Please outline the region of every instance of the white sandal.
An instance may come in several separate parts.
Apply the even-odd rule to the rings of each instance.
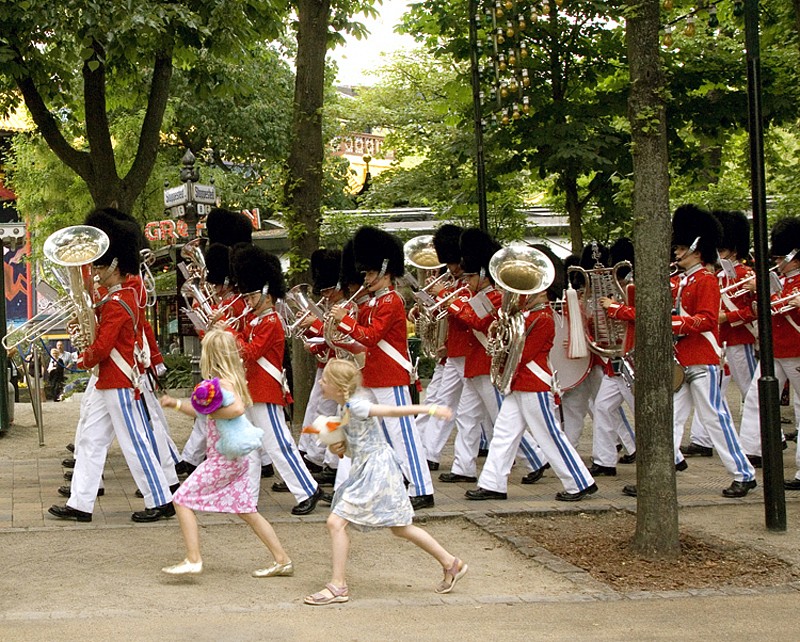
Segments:
[[[319,592],[305,597],[304,603],[310,605],[326,605],[334,603],[344,603],[349,601],[349,591],[347,586],[337,587],[329,582],[325,587],[330,593],[330,597],[322,592]]]
[[[444,578],[436,588],[435,591],[438,594],[446,594],[452,591],[457,581],[463,577],[468,572],[468,565],[457,558],[455,558],[453,563],[450,568],[445,570]]]
[[[258,569],[252,572],[252,576],[259,578],[282,576],[291,576],[294,574],[294,570],[292,560],[285,564],[273,563],[269,568]]]

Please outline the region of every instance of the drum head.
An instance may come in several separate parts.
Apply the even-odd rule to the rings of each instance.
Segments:
[[[555,329],[555,334],[553,346],[549,354],[550,365],[557,378],[558,386],[562,394],[578,386],[588,375],[590,371],[592,358],[591,353],[576,359],[569,358],[567,344],[569,336],[569,322],[565,315],[554,311]]]

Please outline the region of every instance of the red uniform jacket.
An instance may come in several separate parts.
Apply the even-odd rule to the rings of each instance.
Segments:
[[[800,328],[800,308],[792,308],[787,313],[772,316],[773,342],[774,358],[791,358],[800,357],[800,331],[796,328]],[[787,274],[781,293],[772,297],[774,299],[787,296],[795,292],[800,294],[800,269]]]
[[[726,322],[720,324],[720,344],[737,345],[753,344],[755,340],[755,333],[749,329],[756,317],[753,307],[755,300],[755,294],[748,291],[732,298],[722,294],[721,307],[727,318]],[[735,267],[736,277],[735,281],[740,281],[754,272],[744,264],[738,263]],[[725,275],[724,270],[717,273],[720,289],[735,283]]]
[[[626,321],[629,325],[626,337],[625,354],[629,353],[635,346],[635,283],[626,283],[626,288],[627,304],[623,304],[618,302],[612,302],[606,312],[609,318]],[[614,372],[612,360],[608,360],[604,365],[604,371],[606,375],[611,376],[618,375]]]
[[[378,346],[379,341],[384,340],[409,361],[405,308],[402,297],[391,287],[377,292],[367,304],[359,308],[358,321],[347,314],[338,325],[339,330],[353,338],[367,348],[364,367],[362,371],[363,383],[364,387],[377,388],[406,385],[410,384],[410,375],[406,367],[398,363]]]
[[[547,375],[552,375],[548,362],[548,356],[552,347],[555,334],[555,325],[552,310],[548,304],[542,308],[524,312],[526,329],[531,328],[525,339],[525,343],[519,365],[511,383],[511,391],[538,392],[546,392],[551,390],[551,383],[543,381],[540,377],[536,376],[526,364],[533,362],[539,366]]]
[[[133,388],[130,375],[122,371],[111,358],[112,349],[116,349],[122,358],[131,368],[138,367],[134,357],[134,345],[141,342],[141,322],[143,312],[139,305],[138,293],[131,287],[112,288],[98,306],[99,315],[94,342],[79,355],[78,362],[79,367],[89,369],[99,364],[96,388],[102,389]]]
[[[681,366],[702,365],[720,365],[719,340],[719,326],[718,321],[720,305],[720,293],[717,278],[706,270],[702,264],[698,264],[686,272],[677,282],[677,286],[673,286],[673,300],[677,313],[672,316],[672,326],[673,334],[679,337],[675,346],[676,357]]]
[[[317,358],[317,366],[320,370],[325,367],[327,360],[335,356],[335,352],[326,342],[321,343],[307,344],[309,352]],[[308,339],[322,339],[324,336],[324,325],[322,321],[316,318],[313,322],[304,332],[304,336]]]
[[[468,346],[465,363],[465,379],[490,374],[491,368],[491,359],[486,350],[487,333],[490,325],[497,318],[495,313],[488,314],[482,318],[478,316],[470,304],[468,299],[459,298],[451,304],[448,310],[451,316],[457,318],[469,329]],[[494,307],[495,311],[499,309],[502,301],[502,293],[490,285],[482,291],[489,299]]]
[[[464,357],[468,355],[471,332],[470,328],[464,324],[462,320],[452,315],[448,315],[447,320],[448,325],[447,336],[445,342],[447,357]],[[464,281],[459,279],[453,284],[452,288],[442,290],[438,298],[440,299],[444,298],[459,288],[465,285]]]
[[[243,358],[248,388],[254,403],[269,403],[284,406],[285,401],[282,383],[277,380],[258,363],[259,358],[264,358],[282,373],[285,344],[285,332],[280,318],[273,308],[259,316],[251,314],[246,316],[244,330],[237,335],[239,350]]]

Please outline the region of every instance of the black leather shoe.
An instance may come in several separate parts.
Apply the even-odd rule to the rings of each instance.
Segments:
[[[70,457],[63,460],[62,461],[62,466],[69,469],[74,469],[76,461],[74,457]]]
[[[322,471],[311,474],[314,478],[320,485],[333,486],[335,482],[336,476],[336,470],[331,468],[327,466],[323,466]]]
[[[710,447],[706,447],[695,443],[691,443],[686,446],[680,446],[680,452],[686,457],[698,456],[701,457],[711,457],[713,453],[713,449]]]
[[[507,500],[507,493],[493,491],[481,488],[466,490],[465,497],[466,499],[475,501],[490,500]]]
[[[797,442],[798,438],[798,433],[799,432],[796,431],[792,432],[787,432],[784,434],[786,442],[787,441],[792,441]]]
[[[528,485],[533,484],[539,481],[543,476],[545,471],[549,466],[549,464],[545,464],[545,465],[538,469],[530,472],[521,479],[521,483]]]
[[[68,470],[64,472],[64,477],[65,481],[71,481],[73,476],[73,472],[72,470]]]
[[[283,481],[279,481],[273,483],[271,487],[273,492],[286,493],[290,492],[287,484]]]
[[[800,490],[800,479],[796,479],[789,480],[784,480],[784,489],[787,490],[794,490],[792,491]]]
[[[318,486],[314,493],[309,497],[292,508],[290,512],[294,515],[306,515],[313,512],[318,502],[322,497],[323,493],[322,489]]]
[[[684,460],[682,460],[682,461],[675,464],[675,470],[679,472],[684,471],[688,469],[688,463]]]
[[[637,485],[625,485],[623,488],[622,493],[627,496],[632,497],[637,497]]]
[[[434,497],[431,493],[427,495],[422,495],[418,496],[410,497],[412,507],[415,511],[420,509],[429,508],[434,506]]]
[[[66,505],[62,506],[54,505],[48,509],[48,513],[60,519],[74,519],[78,522],[92,522],[92,513],[81,511],[70,507]]]
[[[307,468],[309,472],[313,474],[322,472],[324,467],[309,460],[303,455],[302,459]]]
[[[475,477],[457,474],[455,473],[449,472],[447,473],[443,473],[439,475],[439,480],[445,483],[459,483],[463,482],[472,483],[477,483],[477,478]]]
[[[480,448],[478,452],[478,457],[487,457],[489,452],[488,448]]]
[[[175,516],[175,509],[172,503],[170,501],[169,503],[152,508],[146,508],[145,510],[132,513],[131,518],[133,522],[144,523],[157,521],[163,518],[169,518]]]
[[[330,506],[332,503],[333,497],[333,493],[329,493],[323,492],[319,500],[319,503],[325,505]]]
[[[616,476],[617,472],[616,467],[608,466],[604,466],[593,463],[589,470],[592,476]]]
[[[570,493],[565,491],[558,492],[554,498],[558,501],[573,502],[581,500],[584,497],[596,493],[598,490],[596,483],[594,483],[582,490],[574,493]]]
[[[175,471],[177,475],[182,476],[187,476],[192,474],[196,469],[198,467],[186,461],[179,461],[175,466]]]
[[[722,496],[730,498],[737,498],[746,496],[750,490],[756,488],[757,483],[754,479],[750,481],[736,481],[732,482],[731,486],[722,490]]]
[[[753,466],[755,468],[762,468],[763,463],[761,456],[751,455],[747,455],[747,458]]]
[[[261,466],[261,478],[270,478],[274,476],[274,468],[272,464],[269,464]]]
[[[427,459],[427,464],[430,471],[435,471],[439,470],[440,465],[439,462],[435,462],[428,460]]]
[[[620,457],[618,461],[619,464],[631,464],[635,463],[636,459],[636,452],[632,452],[634,453],[627,454]]]
[[[71,487],[66,485],[58,488],[58,494],[64,497],[70,497],[71,493]],[[99,488],[97,492],[97,497],[104,496],[104,488]]]
[[[66,450],[70,451],[68,452],[74,453],[75,449],[75,447],[73,443],[68,443],[66,446]]]

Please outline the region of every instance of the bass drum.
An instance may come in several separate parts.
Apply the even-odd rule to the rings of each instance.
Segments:
[[[565,315],[555,310],[553,314],[555,323],[555,334],[553,346],[549,354],[550,365],[557,380],[559,390],[562,394],[580,385],[589,374],[591,366],[591,353],[579,358],[568,358],[569,321]]]
[[[672,388],[674,394],[681,388],[685,381],[685,370],[676,359],[674,359],[673,370],[673,375]]]

